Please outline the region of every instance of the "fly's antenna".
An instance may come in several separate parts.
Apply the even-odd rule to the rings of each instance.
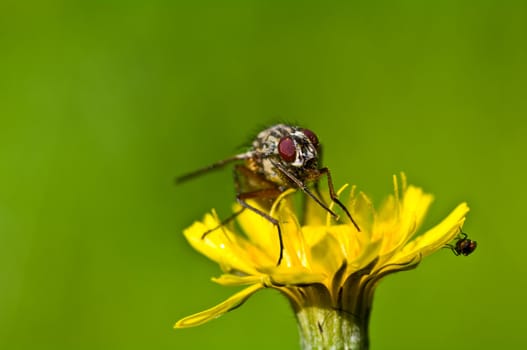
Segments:
[[[246,159],[252,157],[253,153],[251,151],[246,153],[240,154],[224,159],[202,168],[196,170],[189,173],[178,176],[174,178],[174,183],[179,184],[187,181],[211,171],[223,168],[226,165],[234,161]]]

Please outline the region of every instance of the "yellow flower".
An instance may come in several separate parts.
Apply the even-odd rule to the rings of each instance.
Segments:
[[[357,231],[353,224],[340,220],[336,222],[330,215],[310,204],[304,214],[305,222],[301,225],[295,213],[290,194],[293,190],[286,191],[275,203],[269,215],[279,219],[283,237],[284,251],[282,261],[278,267],[279,245],[277,230],[270,222],[251,211],[246,210],[236,218],[245,235],[236,234],[229,226],[223,226],[202,238],[203,233],[221,224],[215,213],[205,215],[203,221],[195,223],[184,232],[185,237],[195,249],[219,264],[224,274],[212,280],[224,286],[248,286],[216,306],[178,321],[174,327],[180,328],[196,326],[216,318],[244,303],[251,295],[260,289],[271,288],[279,290],[290,300],[298,320],[303,345],[315,344],[340,347],[339,336],[333,336],[330,341],[312,337],[327,337],[328,332],[338,330],[343,342],[356,343],[356,348],[367,348],[368,340],[367,329],[374,290],[380,279],[388,274],[416,267],[423,258],[438,250],[454,239],[459,233],[469,209],[466,203],[461,203],[442,221],[421,235],[415,236],[434,197],[415,186],[406,186],[405,174],[401,174],[401,185],[394,175],[394,193],[387,198],[378,210],[374,210],[372,203],[365,194],[351,190],[349,210],[361,229]]]

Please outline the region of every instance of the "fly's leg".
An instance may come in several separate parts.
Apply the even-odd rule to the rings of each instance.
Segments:
[[[457,256],[461,255],[457,252],[457,251],[455,247],[451,244],[446,244],[446,245],[442,247],[448,249],[452,250],[453,253]]]
[[[319,171],[321,175],[326,174],[327,176],[328,184],[331,200],[337,204],[346,214],[355,227],[359,232],[361,231],[358,225],[352,217],[349,211],[348,210],[338,198],[335,192],[330,172],[328,168],[323,168],[319,170]]]
[[[310,197],[325,210],[331,214],[336,220],[340,217],[325,204],[324,204],[322,200],[318,198],[315,194],[312,193],[305,183],[292,174],[279,163],[273,162],[272,164],[286,176],[293,183],[301,190]],[[317,176],[321,176],[320,172]]]
[[[267,205],[273,202],[282,192],[275,184],[263,178],[260,174],[256,173],[243,165],[237,165],[234,169],[234,181],[237,194],[236,198],[238,203],[242,206],[242,209],[248,209],[261,216],[273,224],[277,228],[278,234],[280,251],[277,266],[280,265],[283,255],[284,247],[282,233],[278,220],[272,217],[265,212],[249,204],[246,200],[250,199],[263,200],[268,200]]]
[[[319,178],[317,178],[314,183],[313,187],[316,195],[326,204],[320,190],[320,183]],[[323,146],[324,145],[320,144],[318,146],[318,163],[319,165],[323,164]]]
[[[245,210],[245,208],[241,208],[241,209],[235,212],[225,219],[220,222],[220,224],[213,228],[206,231],[202,234],[201,239],[204,239],[207,235],[220,228],[224,226],[233,220]]]
[[[279,266],[282,260],[284,253],[284,242],[282,236],[282,230],[277,220],[266,213],[265,213],[259,209],[254,207],[245,201],[245,199],[256,198],[260,198],[264,191],[270,191],[268,190],[263,190],[259,191],[245,193],[242,193],[237,196],[236,199],[244,209],[248,209],[255,213],[259,215],[274,225],[278,231],[278,241],[280,245],[280,252],[276,266]],[[280,193],[277,189],[276,191]]]
[[[242,184],[240,176],[241,175],[248,181],[254,182],[258,182],[258,185],[263,187],[264,185],[267,187],[271,186],[267,184],[268,181],[260,177],[255,173],[246,167],[242,165],[236,165],[234,173],[235,186],[237,194],[242,193]],[[243,212],[246,208],[242,205],[241,209],[235,212],[225,219],[220,222],[217,226],[206,231],[202,234],[201,239],[205,239],[207,235],[224,226],[228,224]],[[223,166],[224,161],[216,163]],[[184,179],[182,181],[186,180],[186,175],[180,178]],[[216,167],[216,164],[215,164],[209,168]],[[194,176],[193,173],[187,176]],[[202,172],[200,170],[195,173]],[[269,183],[273,186],[275,184]],[[231,161],[229,159],[225,161]]]
[[[314,182],[313,187],[313,191],[314,193],[320,200],[326,207],[328,205],[327,204],[322,195],[320,188],[320,182],[317,178]],[[305,197],[307,196],[303,196],[302,199],[302,206],[303,210],[301,212],[302,217],[300,222],[304,223],[305,225],[307,215],[309,215],[308,210],[308,201],[310,200]]]

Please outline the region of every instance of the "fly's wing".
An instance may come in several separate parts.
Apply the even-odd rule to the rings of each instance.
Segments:
[[[175,184],[179,184],[190,180],[194,178],[202,175],[211,171],[220,169],[229,164],[238,160],[242,160],[248,158],[253,154],[249,152],[230,157],[217,162],[207,166],[185,174],[178,176],[174,179]]]

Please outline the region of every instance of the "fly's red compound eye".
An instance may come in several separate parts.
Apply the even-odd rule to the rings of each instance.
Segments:
[[[302,131],[307,138],[308,136],[308,138],[315,147],[318,147],[319,142],[318,138],[315,134],[315,133],[308,129],[303,129]]]
[[[279,142],[278,147],[278,151],[280,156],[284,161],[289,162],[293,162],[296,158],[296,149],[294,141],[289,137],[283,137]]]

